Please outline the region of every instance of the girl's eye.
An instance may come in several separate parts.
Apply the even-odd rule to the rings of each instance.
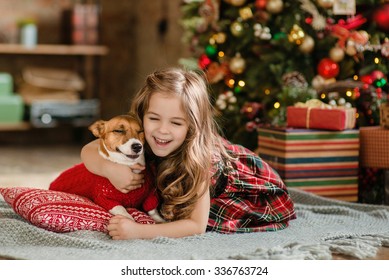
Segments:
[[[173,122],[171,123],[177,126],[181,126],[182,124],[177,122]]]
[[[125,130],[116,129],[112,131],[115,133],[122,134],[125,134]]]

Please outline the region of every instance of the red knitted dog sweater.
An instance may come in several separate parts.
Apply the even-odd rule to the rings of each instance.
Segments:
[[[156,191],[151,182],[150,175],[146,170],[145,179],[143,186],[126,194],[119,191],[111,184],[109,180],[104,177],[99,176],[92,173],[86,169],[85,165],[81,163],[71,168],[66,170],[62,173],[50,184],[49,189],[52,190],[80,195],[92,200],[94,202],[107,210],[109,210],[116,206],[121,205],[127,208],[133,208],[142,209],[147,212],[158,207],[158,199]]]

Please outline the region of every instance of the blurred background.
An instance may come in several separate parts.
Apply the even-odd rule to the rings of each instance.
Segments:
[[[178,58],[184,55],[185,49],[181,42],[181,29],[179,25],[180,9],[180,0],[161,0],[143,1],[129,0],[105,1],[26,0],[11,1],[0,0],[0,9],[3,15],[0,20],[0,71],[12,75],[14,85],[13,92],[20,94],[23,90],[23,99],[28,101],[45,98],[42,91],[49,95],[55,90],[57,95],[50,95],[51,99],[56,98],[63,100],[97,98],[100,102],[101,117],[107,118],[127,111],[129,98],[134,94],[147,74],[160,67],[177,64]],[[12,44],[22,44],[22,27],[29,23],[34,23],[36,31],[36,38],[32,40],[34,46],[20,49],[20,45]],[[46,88],[59,80],[68,81],[67,85],[74,83],[74,88],[50,89],[50,93]],[[0,141],[6,141],[11,136],[0,124]],[[61,45],[79,46],[86,45],[92,49],[60,49]],[[51,131],[39,130],[38,135],[44,135],[47,142],[55,134]],[[40,91],[35,87],[38,82],[46,82],[45,89]],[[26,130],[21,134],[30,136],[28,141],[33,141],[33,133]],[[69,70],[75,73],[61,72],[55,73],[51,70]],[[26,137],[18,137],[12,141],[24,141]],[[84,87],[78,85],[78,78],[82,79]],[[56,141],[68,136],[62,131],[62,135]],[[77,97],[70,91],[77,91]],[[70,76],[77,73],[80,77]],[[28,115],[32,112],[23,112]],[[43,48],[46,46],[54,48]]]

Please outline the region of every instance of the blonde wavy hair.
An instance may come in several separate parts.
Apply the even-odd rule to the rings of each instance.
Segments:
[[[223,145],[213,113],[214,111],[209,98],[208,89],[204,73],[176,68],[168,68],[153,73],[148,76],[144,85],[135,96],[132,102],[130,111],[138,116],[141,121],[148,109],[151,96],[157,92],[178,97],[181,101],[183,110],[188,120],[188,132],[182,146],[163,159],[158,165],[156,173],[156,182],[157,188],[162,198],[161,213],[166,220],[177,220],[189,217],[199,196],[209,189],[210,181],[211,160],[213,155],[219,158],[228,158],[229,156]]]

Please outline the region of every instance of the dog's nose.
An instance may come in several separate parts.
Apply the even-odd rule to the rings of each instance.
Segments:
[[[142,149],[142,145],[139,143],[135,143],[131,145],[131,149],[136,153],[139,153]]]

